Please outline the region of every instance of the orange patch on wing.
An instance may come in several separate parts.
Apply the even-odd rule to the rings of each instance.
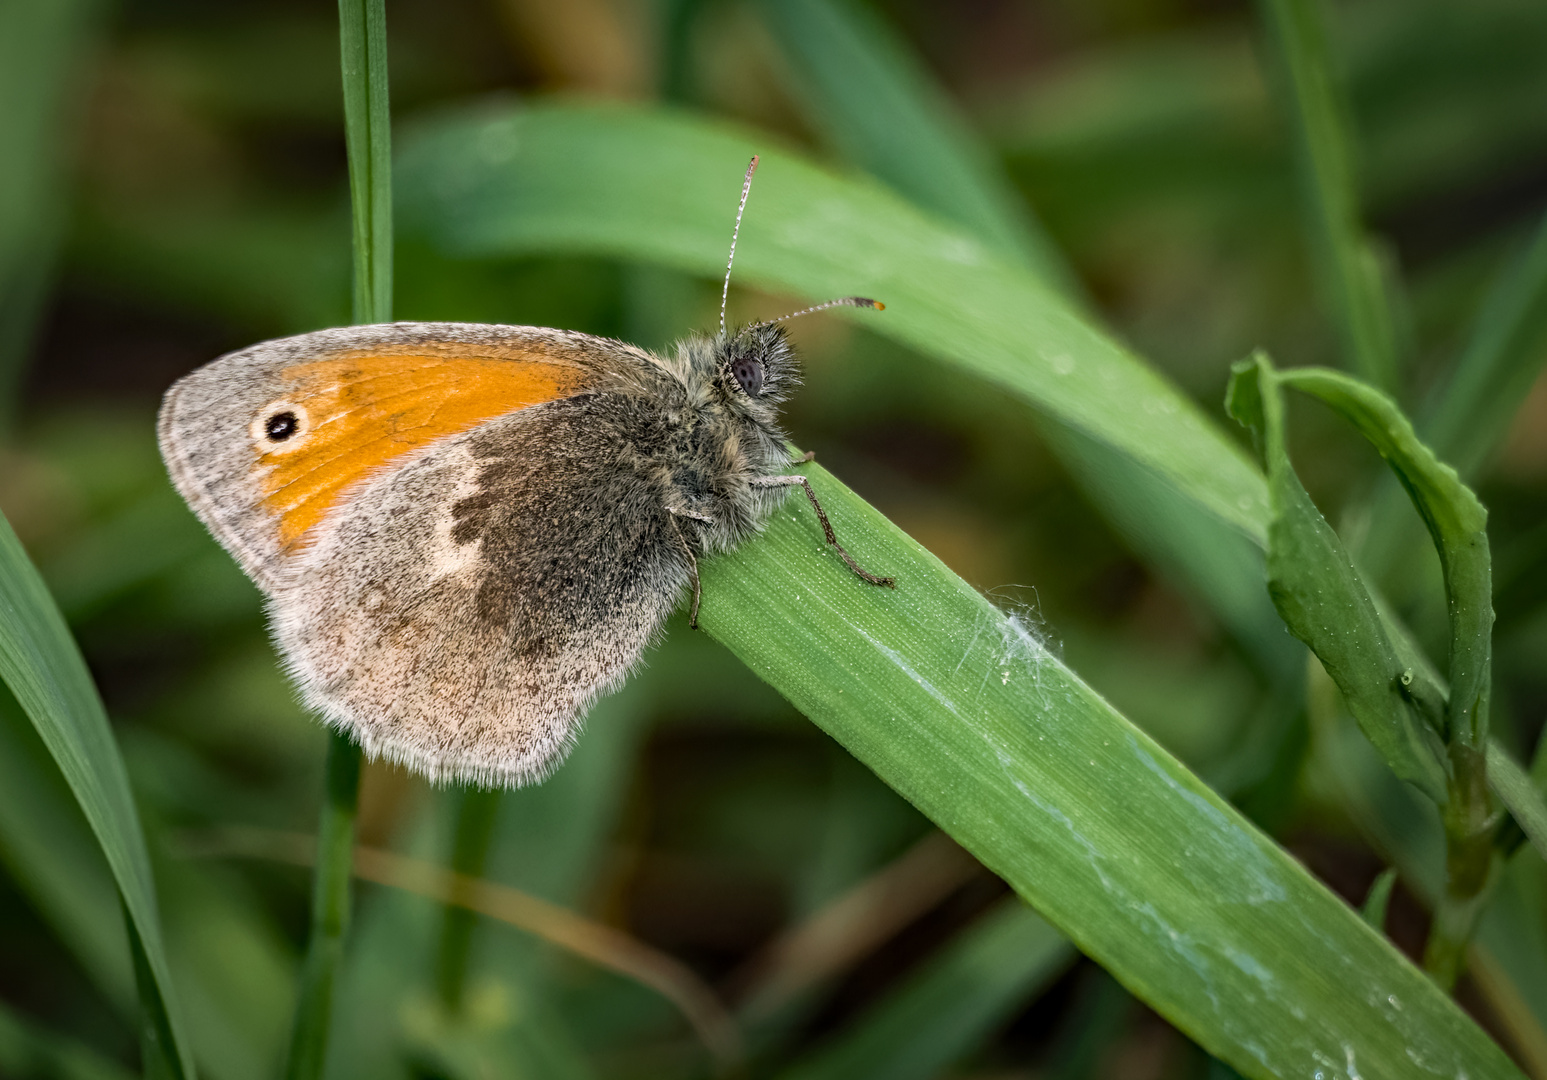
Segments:
[[[512,411],[568,396],[580,387],[585,370],[537,350],[514,352],[506,358],[487,354],[503,350],[449,343],[378,347],[367,353],[336,353],[286,369],[281,375],[289,385],[285,403],[304,408],[308,423],[293,446],[281,443],[259,454],[266,507],[277,517],[281,547],[294,549],[351,485],[413,450]]]

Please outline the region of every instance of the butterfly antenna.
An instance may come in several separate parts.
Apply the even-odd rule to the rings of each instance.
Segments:
[[[851,307],[884,310],[885,306],[882,302],[863,297],[851,296],[832,300],[773,319],[760,322],[756,326],[767,326],[812,313],[836,307]]]
[[[725,319],[729,284],[739,231],[753,176],[760,158],[754,154],[746,171],[735,222],[722,292],[722,302],[720,312],[719,326],[721,337],[726,333]]]

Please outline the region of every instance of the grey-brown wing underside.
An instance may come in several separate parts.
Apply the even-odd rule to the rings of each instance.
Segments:
[[[584,395],[523,410],[436,445],[401,468],[368,483],[334,513],[271,596],[275,634],[308,704],[356,737],[370,754],[402,763],[435,778],[512,786],[542,779],[565,757],[589,703],[621,682],[671,612],[689,579],[687,561],[668,515],[647,478],[628,468],[611,395]]]

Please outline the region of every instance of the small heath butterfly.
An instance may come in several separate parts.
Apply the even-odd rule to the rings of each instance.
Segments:
[[[729,550],[758,531],[793,486],[803,485],[831,546],[864,582],[894,584],[860,568],[840,545],[805,476],[794,475],[776,410],[799,380],[796,358],[778,319],[726,333],[724,309],[736,238],[757,160],[746,173],[732,239],[718,335],[687,338],[665,357],[619,341],[548,328],[450,323],[400,323],[332,329],[271,341],[223,356],[175,383],[158,417],[160,449],[177,490],[267,596],[273,635],[307,705],[359,741],[367,753],[401,763],[431,778],[509,787],[542,779],[563,759],[591,702],[620,684],[688,590],[696,626],[699,556]],[[808,309],[882,305],[853,296]]]

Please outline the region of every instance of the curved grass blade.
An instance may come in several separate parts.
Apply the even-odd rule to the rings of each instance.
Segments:
[[[1075,954],[1064,938],[1037,914],[1012,897],[969,928],[931,960],[926,967],[869,1011],[834,1043],[782,1074],[784,1080],[925,1080],[940,1074],[973,1050],[1031,996],[1065,968]]]
[[[1447,880],[1430,933],[1425,965],[1444,986],[1453,984],[1489,888],[1498,818],[1486,777],[1493,616],[1491,569],[1485,510],[1456,474],[1418,440],[1411,425],[1388,396],[1343,374],[1316,367],[1277,373],[1261,355],[1237,366],[1230,390],[1230,410],[1253,431],[1263,450],[1278,513],[1270,530],[1269,589],[1290,630],[1311,645],[1365,730],[1400,776],[1419,785],[1444,809]],[[1314,395],[1352,422],[1391,465],[1429,529],[1443,568],[1451,631],[1447,701],[1441,702],[1415,691],[1429,682],[1404,662],[1343,547],[1295,477],[1284,446],[1283,385]],[[1444,755],[1432,754],[1444,786],[1438,792],[1422,744],[1437,732],[1444,739]]]
[[[1431,533],[1444,572],[1451,628],[1448,672],[1449,696],[1445,728],[1453,750],[1458,744],[1476,759],[1484,755],[1488,736],[1488,707],[1491,683],[1492,581],[1486,510],[1452,467],[1441,462],[1417,437],[1411,424],[1389,397],[1336,371],[1304,367],[1279,374],[1280,383],[1317,397],[1352,422],[1396,472]]]
[[[982,243],[922,213],[873,182],[835,176],[769,147],[770,138],[675,114],[622,107],[550,105],[526,109],[498,105],[422,123],[405,141],[396,176],[402,227],[417,229],[445,248],[464,255],[507,256],[543,251],[588,252],[663,264],[714,277],[723,271],[725,241],[741,171],[752,151],[764,153],[738,252],[737,277],[760,285],[822,298],[859,292],[885,300],[888,311],[868,324],[872,329],[970,371],[1165,475],[1191,501],[1262,542],[1267,518],[1265,485],[1243,452],[1182,393],[1109,337],[1090,327],[1071,306],[1024,269],[1000,258]],[[704,208],[726,204],[724,219]]]
[[[1269,527],[1268,586],[1273,602],[1291,632],[1311,648],[1338,687],[1361,728],[1397,774],[1443,806],[1448,794],[1436,703],[1426,709],[1412,699],[1413,679],[1347,552],[1296,476],[1286,450],[1284,407],[1278,375],[1261,355],[1235,365],[1227,396],[1229,411],[1254,434],[1267,469],[1275,514]]]
[[[160,1068],[166,1076],[192,1078],[194,1067],[176,1001],[162,937],[149,858],[126,771],[96,689],[68,629],[6,519],[0,515],[0,675],[27,714],[63,774],[103,850],[123,899],[132,946],[139,946],[145,977],[138,980],[148,1030],[165,1033],[165,1043],[146,1042],[146,1069]],[[155,1060],[162,1049],[165,1060]]]
[[[896,591],[873,589],[854,579],[826,549],[814,519],[793,501],[776,514],[763,538],[704,565],[702,626],[1007,882],[1121,983],[1220,1058],[1249,1076],[1325,1075],[1374,1077],[1519,1076],[1502,1052],[1429,981],[1288,855],[1089,689],[1031,636],[829,475],[812,465],[809,474],[849,550],[879,572],[897,575]]]

